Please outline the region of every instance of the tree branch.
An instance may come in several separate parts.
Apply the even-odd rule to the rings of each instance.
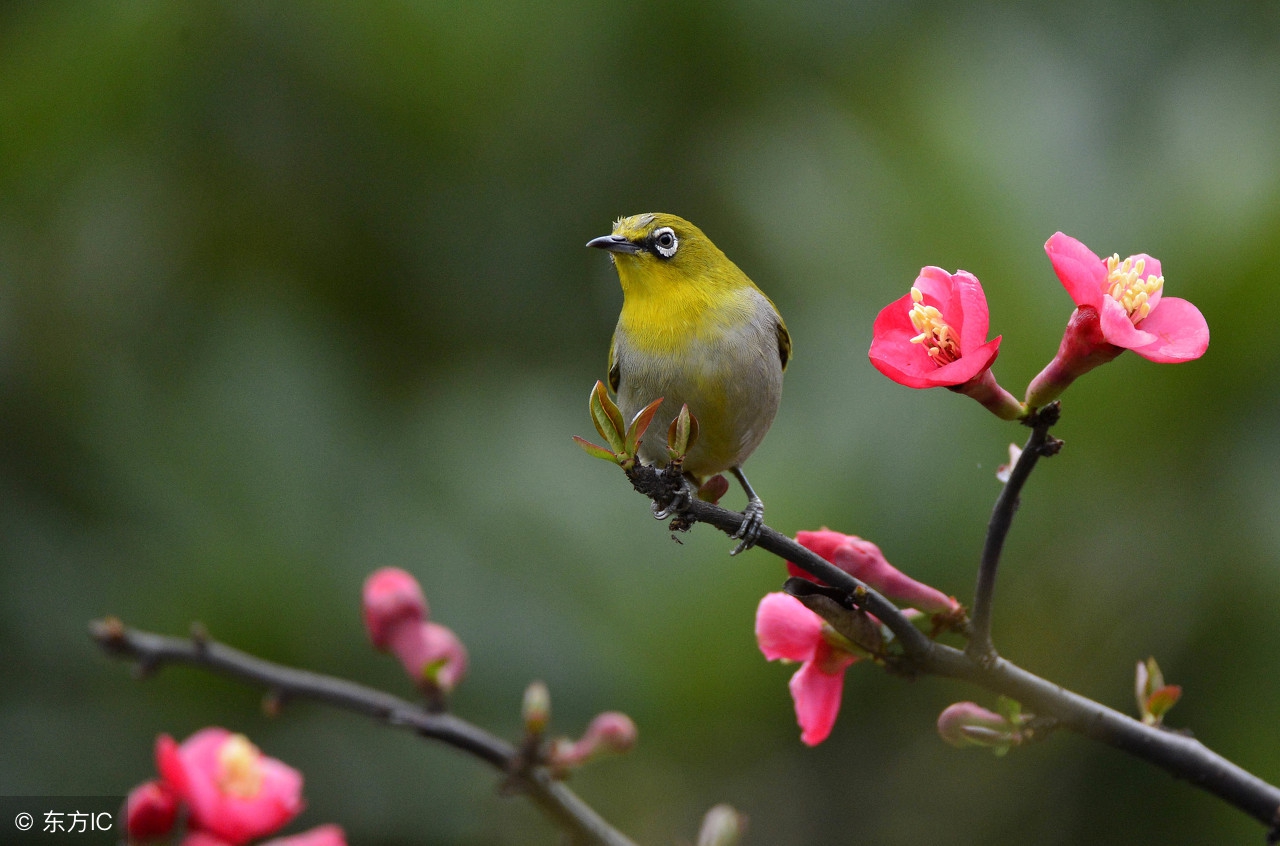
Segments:
[[[1015,513],[1019,505],[1020,493],[1040,457],[1055,454],[1061,447],[1061,442],[1049,436],[1048,431],[1060,418],[1060,404],[1056,400],[1034,414],[1028,422],[1033,431],[1011,471],[1010,476],[996,502],[989,522],[978,575],[971,618],[972,626],[967,651],[972,660],[989,667],[998,657],[991,636],[992,608],[999,559]]]
[[[912,672],[957,678],[1019,701],[1035,716],[1049,718],[1060,726],[1144,760],[1238,808],[1276,831],[1280,831],[1280,789],[1257,777],[1188,736],[1146,724],[1046,680],[997,656],[993,650],[962,650],[931,640],[882,595],[769,526],[763,526],[757,546],[797,565],[829,585],[848,592],[854,604],[877,616],[894,633]],[[991,599],[999,556],[1017,506],[1019,493],[1040,455],[1054,454],[1061,444],[1047,434],[1057,419],[1057,403],[1046,406],[1032,423],[1033,431],[995,506],[988,532],[975,608],[983,608],[988,646]],[[704,522],[730,535],[741,525],[742,515],[695,499],[684,505],[671,523],[674,530],[688,529],[693,522]],[[639,465],[627,472],[634,487],[662,507],[671,505],[677,489],[668,472]]]
[[[565,785],[552,778],[544,766],[526,767],[518,750],[509,743],[449,713],[432,713],[423,707],[387,693],[338,678],[276,664],[202,637],[187,639],[168,637],[125,627],[118,619],[108,618],[90,623],[91,636],[108,655],[134,661],[142,673],[151,673],[167,664],[188,664],[263,687],[280,699],[307,699],[350,711],[446,744],[485,761],[522,789],[551,821],[569,834],[572,843],[584,846],[634,846],[633,842],[617,831]]]

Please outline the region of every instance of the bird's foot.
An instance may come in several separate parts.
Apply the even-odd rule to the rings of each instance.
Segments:
[[[730,537],[740,539],[740,543],[729,555],[734,556],[753,547],[758,541],[764,521],[763,522],[764,507],[762,501],[757,497],[752,497],[743,512],[743,520],[738,530]]]
[[[692,495],[687,484],[682,482],[680,488],[666,504],[660,507],[658,502],[651,503],[651,508],[654,518],[658,520],[664,520],[685,510],[689,507],[692,501]]]

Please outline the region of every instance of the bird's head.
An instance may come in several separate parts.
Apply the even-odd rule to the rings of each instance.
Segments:
[[[751,284],[740,270],[693,224],[676,215],[660,213],[645,213],[617,219],[611,234],[588,241],[587,246],[608,250],[617,269],[624,290],[660,292],[673,286],[686,285],[709,288],[723,285],[730,288]]]

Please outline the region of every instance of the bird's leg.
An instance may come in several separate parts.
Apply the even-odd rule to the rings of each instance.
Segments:
[[[743,512],[743,521],[738,530],[730,537],[742,539],[740,543],[730,554],[735,555],[754,546],[759,537],[763,522],[764,507],[762,501],[754,491],[740,467],[734,466],[731,471],[743,488],[748,498],[748,503]]]

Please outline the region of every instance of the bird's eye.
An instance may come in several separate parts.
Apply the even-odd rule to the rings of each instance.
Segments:
[[[651,238],[651,242],[658,255],[665,259],[671,258],[677,251],[679,244],[678,238],[670,227],[662,227],[654,232]]]

